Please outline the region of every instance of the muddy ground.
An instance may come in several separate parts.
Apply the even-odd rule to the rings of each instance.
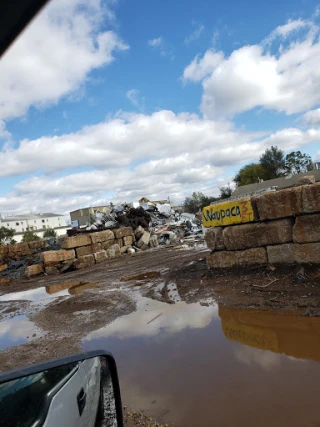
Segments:
[[[66,355],[81,351],[81,341],[86,335],[135,310],[136,304],[133,291],[143,296],[172,304],[179,300],[188,303],[199,302],[203,305],[216,304],[241,308],[256,308],[267,310],[274,308],[285,313],[291,310],[303,316],[320,316],[320,268],[308,265],[302,266],[262,266],[258,268],[215,270],[208,270],[204,258],[209,251],[202,247],[192,249],[181,247],[161,247],[131,256],[126,256],[84,269],[55,276],[42,276],[32,279],[0,284],[0,322],[19,316],[25,317],[33,323],[37,330],[17,351],[17,347],[10,347],[0,352],[0,366],[3,371],[49,359]],[[162,425],[142,413],[126,410],[127,425]],[[20,292],[44,290],[51,298],[44,303],[20,294]],[[15,295],[11,301],[9,293]]]
[[[168,274],[167,279],[174,281],[179,289],[180,297],[187,302],[195,302],[203,298],[212,296],[221,305],[243,308],[276,309],[293,310],[300,310],[301,315],[320,316],[320,267],[308,265],[302,266],[291,265],[287,266],[267,266],[256,268],[245,268],[234,270],[230,269],[216,270],[207,270],[205,261],[201,261],[194,264],[175,269]]]
[[[136,306],[134,299],[127,294],[126,290],[148,283],[163,281],[168,273],[191,262],[202,262],[207,251],[202,249],[198,250],[182,248],[165,248],[161,247],[141,253],[137,253],[134,257],[126,256],[84,269],[55,276],[46,276],[42,275],[32,279],[0,284],[0,320],[7,320],[16,316],[25,316],[33,322],[42,332],[33,337],[31,341],[19,346],[19,353],[15,347],[10,347],[0,352],[0,365],[2,370],[6,370],[56,357],[60,357],[81,351],[81,339],[90,332],[108,324],[116,318],[134,311]],[[24,292],[40,289],[46,289],[54,298],[45,304],[36,301],[28,300],[28,295],[22,297],[27,299],[16,300]],[[66,290],[67,295],[61,296],[59,291]],[[6,301],[1,301],[7,295]],[[9,300],[11,294],[14,300]]]
[[[73,297],[59,296],[44,306],[27,300],[15,301],[0,301],[0,320],[11,318],[17,315],[25,315],[39,328],[45,332],[30,342],[22,345],[18,354],[13,347],[0,352],[0,364],[4,370],[53,357],[63,356],[79,350],[81,339],[90,332],[106,325],[116,318],[135,311],[135,302],[125,291],[139,286],[141,295],[169,303],[175,303],[177,291],[181,300],[190,303],[199,302],[204,305],[210,304],[210,298],[222,305],[243,308],[298,310],[301,315],[320,316],[320,268],[312,266],[285,266],[216,270],[207,270],[205,259],[208,250],[202,249],[161,248],[109,261],[89,268],[55,276],[40,276],[30,280],[13,281],[8,284],[0,284],[1,295],[30,290],[45,286],[47,287],[74,286],[69,292]],[[81,294],[75,291],[81,286],[85,289]],[[159,283],[163,284],[159,290]]]

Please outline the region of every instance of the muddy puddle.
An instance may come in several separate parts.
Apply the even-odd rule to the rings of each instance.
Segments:
[[[39,329],[35,327],[34,323],[28,319],[23,315],[19,315],[11,319],[3,320],[0,324],[0,351],[5,349],[9,347],[18,346],[27,342],[28,341],[32,341],[35,337],[39,337],[41,333]]]
[[[0,296],[0,314],[6,310],[14,316],[0,321],[0,349],[4,355],[0,364],[9,368],[15,354],[26,364],[79,351],[81,342],[83,350],[104,349],[113,353],[118,364],[123,404],[135,411],[143,411],[164,425],[190,427],[198,426],[283,427],[320,427],[319,399],[320,369],[320,317],[305,317],[292,311],[264,310],[217,305],[216,295],[206,280],[204,266],[190,261],[186,278],[179,272],[169,276],[152,270],[146,273],[138,271],[131,275],[120,274],[118,281],[102,282],[67,282]],[[188,275],[195,270],[199,276],[198,283]],[[15,345],[23,347],[23,354],[18,354]],[[47,353],[40,353],[43,346]],[[40,330],[46,333],[42,338]]]
[[[97,283],[67,282],[69,283],[56,284],[20,292],[14,292],[5,294],[0,296],[0,351],[12,347],[31,342],[42,337],[47,331],[51,332],[52,328],[48,328],[46,324],[42,319],[42,314],[48,305],[53,304],[53,308],[57,304],[61,303],[61,311],[64,307],[63,301],[67,300],[73,296],[77,296],[86,290],[95,288]],[[91,315],[91,311],[83,309],[74,315],[85,316],[87,320]],[[59,309],[56,314],[52,309],[49,313],[49,320],[52,324],[56,323],[54,318],[51,319],[50,315],[57,318],[59,315]]]
[[[53,294],[48,293],[45,287],[41,287],[43,288],[38,288],[26,291],[10,293],[0,296],[0,302],[9,301],[26,300],[34,302],[42,302],[49,301],[59,296],[65,296],[69,295],[69,294],[67,289],[63,291]]]
[[[0,302],[11,301],[21,301],[25,300],[33,302],[39,302],[43,303],[50,302],[54,299],[65,296],[76,295],[88,289],[92,289],[96,287],[98,283],[84,282],[66,282],[37,288],[25,291],[19,292],[7,293],[3,295],[0,295]]]
[[[314,318],[280,314],[276,312],[220,307],[210,300],[207,305],[202,302],[187,304],[181,300],[173,283],[168,288],[176,304],[170,304],[136,295],[137,310],[112,322],[108,325],[88,334],[82,344],[86,350],[101,348],[112,352],[117,360],[124,404],[137,411],[143,410],[161,422],[177,426],[260,426],[320,426],[319,400],[320,368],[320,318]]]

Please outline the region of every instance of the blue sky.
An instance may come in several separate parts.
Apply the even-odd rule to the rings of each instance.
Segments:
[[[183,2],[171,0],[104,0],[53,0],[20,37],[0,62],[0,158],[1,164],[0,213],[54,211],[65,213],[82,206],[119,201],[134,201],[141,197],[169,197],[178,203],[195,190],[214,195],[219,193],[219,186],[227,184],[242,165],[255,160],[271,145],[277,145],[286,152],[298,149],[311,155],[317,161],[320,157],[320,28],[320,6],[312,0],[276,2],[187,0]]]

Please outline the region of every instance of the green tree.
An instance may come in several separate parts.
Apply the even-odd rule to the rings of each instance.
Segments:
[[[15,230],[10,228],[7,228],[3,226],[1,227],[0,228],[0,245],[11,244],[13,244],[13,237],[15,233]]]
[[[203,193],[199,192],[193,192],[192,196],[185,199],[184,206],[185,211],[189,213],[196,213],[204,207],[210,205],[211,202],[216,200],[216,198],[214,197],[205,196]]]
[[[220,199],[226,199],[230,197],[231,197],[232,193],[232,189],[231,189],[229,184],[226,186],[221,186],[220,189]]]
[[[284,154],[283,151],[276,146],[271,146],[271,149],[266,149],[264,154],[260,158],[259,164],[264,168],[265,174],[265,179],[269,180],[270,179],[277,178],[285,176],[286,167]]]
[[[250,184],[257,183],[262,179],[267,179],[266,177],[267,175],[262,165],[258,163],[252,163],[242,167],[234,178],[234,182],[235,182],[237,186],[242,186]]]
[[[57,234],[55,230],[53,229],[49,229],[51,228],[47,229],[46,229],[43,234],[43,237],[46,238],[57,237]]]
[[[26,231],[24,233],[22,238],[22,242],[26,243],[27,242],[35,241],[40,240],[40,238],[39,236],[35,234],[32,227],[28,227]]]
[[[313,163],[311,158],[310,155],[305,154],[300,151],[293,152],[295,151],[292,152],[286,155],[285,160],[285,168],[287,173],[290,174],[298,174],[300,173],[309,171],[313,169]]]

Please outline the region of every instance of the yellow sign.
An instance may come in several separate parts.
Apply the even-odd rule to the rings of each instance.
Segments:
[[[246,199],[227,201],[208,206],[203,208],[202,221],[204,227],[210,227],[223,226],[235,224],[240,223],[245,223],[254,221],[254,214],[252,206],[249,198]]]

